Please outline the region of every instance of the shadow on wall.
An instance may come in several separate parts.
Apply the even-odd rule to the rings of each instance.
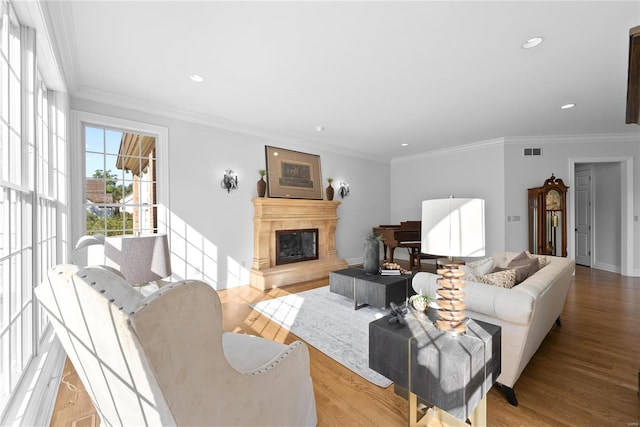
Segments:
[[[216,290],[240,286],[249,284],[250,278],[248,269],[242,266],[240,262],[229,256],[220,260],[219,246],[212,242],[174,213],[170,212],[167,226],[171,256],[171,262],[173,273],[172,280],[194,279],[201,280],[209,284]]]

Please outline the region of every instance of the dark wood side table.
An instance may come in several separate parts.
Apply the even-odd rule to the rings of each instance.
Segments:
[[[437,315],[433,309],[426,314],[411,309],[405,317],[407,324],[389,323],[390,315],[369,323],[369,367],[394,381],[399,388],[407,390],[409,395],[409,426],[426,426],[427,416],[419,419],[417,415],[418,398],[442,410],[433,410],[446,422],[464,423],[468,418],[473,426],[486,424],[486,394],[495,382],[501,371],[501,327],[469,318],[467,334],[456,337],[440,331],[432,323]]]

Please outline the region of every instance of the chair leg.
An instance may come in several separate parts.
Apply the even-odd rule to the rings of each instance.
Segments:
[[[513,406],[518,406],[518,402],[514,391],[513,388],[505,386],[501,384],[500,385],[501,389],[507,401]]]
[[[558,316],[555,322],[557,326],[561,327],[562,326],[562,322],[561,321],[560,316]]]

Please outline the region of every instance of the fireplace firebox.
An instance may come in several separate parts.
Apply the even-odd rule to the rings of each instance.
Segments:
[[[316,260],[319,258],[318,243],[318,228],[313,229],[276,230],[275,234],[276,242],[276,265],[280,265],[312,260]]]

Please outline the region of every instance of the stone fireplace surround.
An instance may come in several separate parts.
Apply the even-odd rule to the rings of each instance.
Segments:
[[[337,208],[341,202],[335,201],[278,198],[252,198],[254,209],[254,254],[252,268],[250,274],[250,283],[252,287],[264,290],[327,277],[331,271],[347,268],[347,262],[337,257],[335,245],[335,232],[338,219]],[[276,244],[275,231],[279,230],[300,229],[318,228],[318,255],[319,259],[276,266]]]

